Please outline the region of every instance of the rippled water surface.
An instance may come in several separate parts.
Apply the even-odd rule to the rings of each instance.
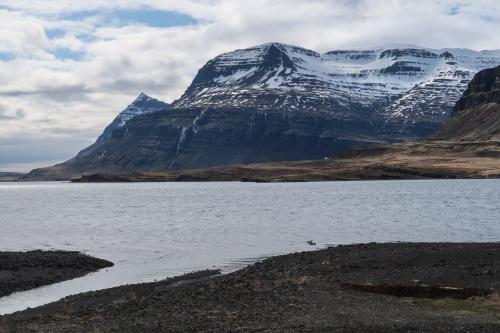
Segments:
[[[0,315],[57,300],[71,294],[129,283],[151,281],[199,269],[215,267],[228,271],[270,255],[319,248],[331,244],[394,241],[500,241],[500,180],[436,180],[429,181],[328,182],[320,183],[263,184],[245,183],[175,183],[101,184],[43,183],[0,183],[0,250],[59,249],[76,250],[114,262],[116,266],[80,278],[0,298]],[[308,246],[307,240],[315,241],[317,246]]]

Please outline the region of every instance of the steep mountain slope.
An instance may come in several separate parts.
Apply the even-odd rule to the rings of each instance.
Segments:
[[[400,48],[369,50],[343,50],[320,54],[310,50],[276,43],[271,43],[244,50],[240,50],[224,54],[208,62],[200,71],[182,98],[173,104],[174,108],[203,106],[224,107],[252,107],[261,110],[299,110],[310,113],[332,115],[338,119],[355,119],[370,123],[376,133],[390,136],[417,137],[431,133],[447,120],[455,103],[460,97],[475,73],[482,69],[500,64],[500,52],[451,49],[436,50],[419,48]]]
[[[443,139],[475,141],[494,140],[500,141],[500,66],[495,68],[484,70],[478,73],[471,82],[464,96],[460,99],[455,108],[451,119],[433,136]]]
[[[484,70],[476,74],[462,97],[457,104],[450,120],[431,137],[413,142],[355,148],[335,159],[308,161],[301,161],[238,165],[184,171],[137,173],[125,175],[97,174],[82,177],[78,182],[151,181],[256,181],[260,182],[277,181],[309,181],[375,179],[471,178],[500,178],[500,67]]]
[[[114,131],[124,126],[128,121],[137,116],[154,112],[165,110],[170,106],[168,104],[141,93],[138,97],[117,116],[105,129],[92,146],[88,147],[85,151],[88,152],[96,149],[108,142],[111,138]]]
[[[163,111],[139,115],[103,135],[105,140],[71,160],[53,169],[37,170],[38,174],[74,176],[84,173],[107,172],[161,171],[243,163],[312,159],[320,159],[340,153],[355,145],[401,141],[430,134],[448,118],[455,103],[466,88],[468,82],[477,71],[500,63],[500,51],[436,50],[417,48],[382,48],[374,50],[334,51],[322,54],[298,47],[273,43],[219,55],[202,67],[182,97]]]
[[[83,174],[88,170],[92,170],[92,166],[88,164],[89,155],[93,159],[99,160],[99,156],[102,154],[99,149],[111,141],[115,132],[119,132],[125,125],[130,120],[138,116],[166,110],[169,108],[169,104],[163,102],[142,93],[129,105],[109,124],[98,138],[95,143],[81,151],[72,159],[66,162],[47,168],[34,169],[29,174],[24,176],[23,179],[28,180],[65,180],[76,174]]]

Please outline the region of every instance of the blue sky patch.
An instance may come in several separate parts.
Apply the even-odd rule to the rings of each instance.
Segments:
[[[140,9],[98,10],[83,11],[75,12],[63,15],[60,19],[71,21],[82,21],[92,18],[97,18],[95,26],[97,27],[116,26],[120,27],[129,25],[138,24],[153,27],[168,27],[193,25],[199,22],[190,16],[173,11],[163,11],[145,7]],[[60,59],[80,60],[86,55],[82,52],[75,52],[65,48],[59,48],[57,49],[48,51]],[[63,37],[66,33],[65,29],[58,28],[44,30],[48,39],[55,39]],[[94,40],[94,36],[86,34],[76,36],[84,42],[90,42]],[[4,59],[0,54],[0,60]]]
[[[98,25],[103,26],[109,25],[116,26],[124,26],[134,24],[140,24],[153,27],[167,27],[193,25],[199,22],[190,16],[173,11],[163,11],[150,8],[144,8],[140,9],[129,9],[107,10],[103,11],[97,10],[76,12],[62,16],[63,19],[77,21],[84,20],[91,17],[102,17],[102,22]]]
[[[55,28],[57,29],[46,29],[45,32],[46,36],[50,39],[58,38],[63,37],[66,33],[67,32],[63,29]]]
[[[14,53],[6,52],[0,52],[0,61],[7,61],[16,59],[16,55]]]
[[[197,22],[194,18],[180,13],[169,11],[161,11],[149,9],[145,9],[141,10],[121,10],[113,13],[112,17],[116,18],[121,24],[126,25],[139,23],[153,27],[162,27],[183,26],[196,24]]]
[[[77,61],[82,59],[86,53],[82,52],[76,52],[66,48],[59,48],[51,52],[59,59],[73,60]]]

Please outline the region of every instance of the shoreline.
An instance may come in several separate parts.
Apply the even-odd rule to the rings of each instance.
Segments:
[[[172,171],[118,173],[97,173],[84,175],[70,180],[75,183],[138,182],[191,182],[232,181],[265,183],[282,182],[348,181],[359,180],[407,180],[430,179],[500,179],[500,143],[496,141],[468,142],[440,141],[419,141],[409,143],[355,148],[337,158],[321,160],[259,163],[215,167],[203,169]]]
[[[113,266],[113,263],[102,259],[96,258],[74,251],[51,251],[33,250],[35,251],[18,252],[4,251],[0,252],[0,297],[7,296],[15,292],[24,291],[76,278],[101,269]]]
[[[500,243],[373,243],[369,244],[346,245],[307,252],[295,253],[273,257],[228,274],[222,275],[216,270],[197,272],[157,282],[129,285],[71,296],[54,303],[0,317],[0,332],[24,332],[33,329],[40,332],[89,331],[151,331],[168,332],[191,331],[207,332],[220,330],[245,331],[269,330],[275,332],[323,332],[328,331],[357,332],[369,329],[374,332],[437,331],[495,332],[500,330],[500,302],[497,291],[500,287]]]

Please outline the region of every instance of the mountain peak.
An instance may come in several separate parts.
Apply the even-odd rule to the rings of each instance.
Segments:
[[[493,52],[488,54],[470,50],[442,49],[433,49],[412,45],[387,45],[383,48],[359,50],[335,50],[322,55],[312,50],[276,42],[271,42],[222,54],[211,60],[202,68],[182,97],[173,104],[172,108],[199,107],[249,107],[261,110],[289,110],[313,113],[342,113],[344,109],[349,114],[354,108],[370,114],[377,110],[373,116],[381,125],[381,132],[400,131],[417,135],[428,134],[448,118],[455,103],[466,88],[468,82],[477,71],[500,63],[500,57]]]
[[[107,126],[104,131],[98,139],[95,144],[83,151],[88,152],[99,147],[105,143],[111,138],[114,131],[119,128],[123,127],[128,121],[137,116],[150,113],[164,110],[168,108],[169,104],[149,96],[142,92],[141,92],[138,97],[119,114],[110,125]]]
[[[262,48],[274,46],[276,47],[285,46],[285,44],[277,42],[267,42],[269,43],[264,43],[257,46],[255,47],[260,47]]]
[[[147,95],[143,92],[141,92],[138,96],[133,102],[132,104],[133,104],[137,102],[141,102],[151,99],[151,97]]]
[[[251,48],[256,48],[265,49],[269,48],[274,47],[281,49],[292,48],[297,47],[295,46],[286,44],[278,42],[270,42],[258,45],[257,45]]]
[[[131,110],[134,114],[138,112],[136,111],[138,110],[151,109],[157,110],[155,109],[162,109],[169,105],[168,104],[161,101],[150,96],[145,94],[146,93],[141,92],[138,96],[122,113],[130,113]]]

